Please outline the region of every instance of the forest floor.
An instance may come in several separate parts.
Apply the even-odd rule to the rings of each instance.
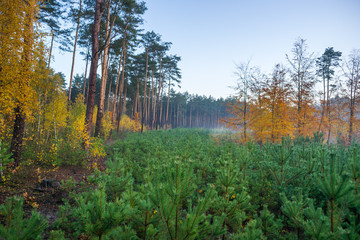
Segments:
[[[63,203],[62,199],[67,198],[69,194],[68,190],[61,186],[60,188],[46,187],[41,187],[40,183],[44,180],[55,180],[60,183],[65,182],[71,178],[75,184],[75,192],[86,190],[91,187],[87,182],[87,176],[91,175],[94,170],[90,169],[86,166],[64,166],[58,167],[46,166],[42,167],[31,165],[23,165],[13,173],[10,180],[4,184],[0,184],[0,204],[4,203],[8,197],[15,196],[23,196],[25,200],[24,203],[24,210],[26,215],[31,213],[34,206],[36,206],[39,212],[48,219],[50,225],[54,222],[57,217],[57,213],[59,208]],[[101,171],[105,170],[105,166],[106,156],[105,158],[97,159],[97,165],[99,170]],[[85,183],[80,187],[81,182]]]

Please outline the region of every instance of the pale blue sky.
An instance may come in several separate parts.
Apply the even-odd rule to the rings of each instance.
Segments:
[[[186,91],[203,95],[211,95],[215,97],[226,97],[234,93],[228,86],[235,86],[236,78],[234,74],[234,63],[238,63],[251,60],[252,65],[259,66],[265,72],[270,72],[276,63],[286,63],[285,54],[290,52],[294,41],[299,37],[306,39],[310,50],[321,56],[327,46],[348,55],[353,48],[360,48],[360,0],[222,0],[146,0],[148,9],[144,16],[145,22],[143,28],[161,34],[164,41],[169,41],[173,43],[170,53],[180,55],[182,59],[180,66],[183,77],[180,92]],[[53,65],[57,71],[62,71],[68,76],[70,71],[71,55],[56,56]],[[76,72],[83,73],[85,66],[78,54],[76,64]]]

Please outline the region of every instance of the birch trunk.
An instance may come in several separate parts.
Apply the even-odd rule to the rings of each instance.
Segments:
[[[50,50],[49,54],[48,65],[48,69],[50,69],[50,65],[51,61],[52,53],[53,46],[54,36],[53,30],[51,30],[51,38],[52,36]]]

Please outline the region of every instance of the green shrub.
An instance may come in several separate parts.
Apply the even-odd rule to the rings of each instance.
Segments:
[[[56,164],[59,165],[84,165],[86,162],[87,155],[87,151],[83,149],[80,145],[73,146],[71,143],[65,142],[64,143],[63,141],[59,143],[57,155],[57,159]]]
[[[0,233],[1,239],[14,240],[33,240],[43,239],[42,234],[48,225],[48,223],[37,211],[33,210],[31,215],[28,219],[24,217],[23,207],[24,199],[20,197],[11,197],[13,198],[8,198],[5,204],[0,206],[0,214],[5,217],[5,225],[0,224]]]
[[[99,189],[76,195],[74,199],[74,205],[66,201],[65,205],[60,207],[59,218],[56,223],[57,227],[68,233],[72,233],[72,236],[77,238],[81,236],[94,237],[101,239],[106,236],[110,235],[114,231],[119,231],[120,224],[124,224],[126,219],[131,215],[131,208],[124,202],[118,199],[114,201],[108,201],[104,187],[100,186]]]
[[[5,181],[8,177],[9,179],[10,174],[9,174],[6,176],[5,177],[4,170],[6,170],[9,164],[13,162],[13,159],[11,158],[11,154],[8,153],[8,150],[0,139],[0,182],[3,181]]]

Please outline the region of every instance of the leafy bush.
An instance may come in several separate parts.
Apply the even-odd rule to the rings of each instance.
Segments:
[[[57,155],[58,155],[57,160],[57,165],[81,165],[87,163],[83,160],[85,160],[87,156],[87,151],[85,150],[80,146],[73,146],[73,144],[68,142],[62,141],[57,145],[59,145]]]
[[[123,114],[121,118],[119,127],[120,131],[138,132],[141,130],[141,124],[138,117],[135,116],[135,119],[130,119],[127,115]]]

